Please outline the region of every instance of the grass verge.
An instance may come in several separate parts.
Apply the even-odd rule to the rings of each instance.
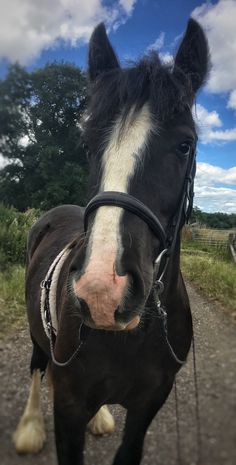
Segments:
[[[208,298],[212,298],[217,300],[226,307],[233,311],[236,311],[236,266],[232,263],[216,256],[197,254],[192,255],[182,251],[181,258],[181,269],[187,281],[196,285],[200,291],[202,291]]]
[[[21,326],[25,322],[26,318],[25,308],[24,289],[24,268],[19,265],[14,265],[7,270],[0,272],[0,338],[2,338],[10,333],[15,329]]]

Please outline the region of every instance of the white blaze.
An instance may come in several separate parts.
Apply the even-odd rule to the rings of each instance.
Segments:
[[[134,117],[132,108],[126,120],[124,127],[122,127],[122,117],[118,118],[109,137],[108,144],[103,155],[102,163],[103,173],[100,191],[113,191],[128,192],[129,183],[143,159],[144,148],[152,127],[151,113],[146,103]],[[97,210],[90,240],[90,253],[89,262],[104,262],[105,257],[107,267],[112,269],[113,264],[117,254],[118,246],[120,246],[119,229],[120,221],[123,210],[122,208],[110,206],[102,206]]]

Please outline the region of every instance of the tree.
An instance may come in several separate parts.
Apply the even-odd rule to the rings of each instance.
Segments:
[[[20,210],[24,210],[30,207],[41,208],[43,211],[59,204],[67,203],[84,204],[87,180],[87,161],[86,150],[82,140],[81,128],[79,121],[85,108],[86,98],[86,79],[81,70],[73,65],[53,63],[33,72],[29,73],[18,65],[11,66],[6,79],[0,82],[0,153],[9,160],[8,165],[0,171],[0,198],[6,204],[11,205]]]
[[[193,210],[191,218],[191,222],[196,222],[200,224],[211,228],[222,229],[226,229],[235,228],[236,226],[236,214],[228,214],[220,212],[210,213],[202,212],[199,208],[195,206]]]

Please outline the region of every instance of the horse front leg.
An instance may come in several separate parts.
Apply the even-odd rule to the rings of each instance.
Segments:
[[[56,445],[58,461],[58,465],[83,465],[84,461],[83,456],[85,439],[86,421],[78,412],[74,405],[72,408],[59,406],[54,402],[54,412],[55,434]]]
[[[112,465],[140,465],[142,457],[143,447],[146,432],[151,422],[164,403],[169,394],[172,386],[171,386],[166,389],[165,394],[160,395],[159,393],[150,395],[141,401],[140,404],[128,409],[122,443],[118,450]]]
[[[84,461],[83,456],[84,452],[85,436],[86,426],[90,418],[85,408],[85,403],[81,396],[73,395],[70,389],[65,388],[64,381],[60,384],[53,382],[54,394],[54,415],[55,437],[58,462],[59,465],[83,465]],[[64,375],[62,372],[62,378]]]
[[[40,397],[41,379],[45,372],[48,362],[48,358],[47,356],[33,339],[33,350],[30,367],[31,373],[31,384],[30,391],[26,406],[22,416],[13,437],[13,441],[17,452],[21,454],[28,453],[36,454],[41,450],[46,439],[46,435],[42,410],[41,407]]]

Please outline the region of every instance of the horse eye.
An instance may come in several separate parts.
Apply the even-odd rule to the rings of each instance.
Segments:
[[[184,142],[180,144],[179,145],[177,149],[180,153],[186,156],[190,155],[192,148],[192,144],[190,142],[186,141],[187,142]]]

